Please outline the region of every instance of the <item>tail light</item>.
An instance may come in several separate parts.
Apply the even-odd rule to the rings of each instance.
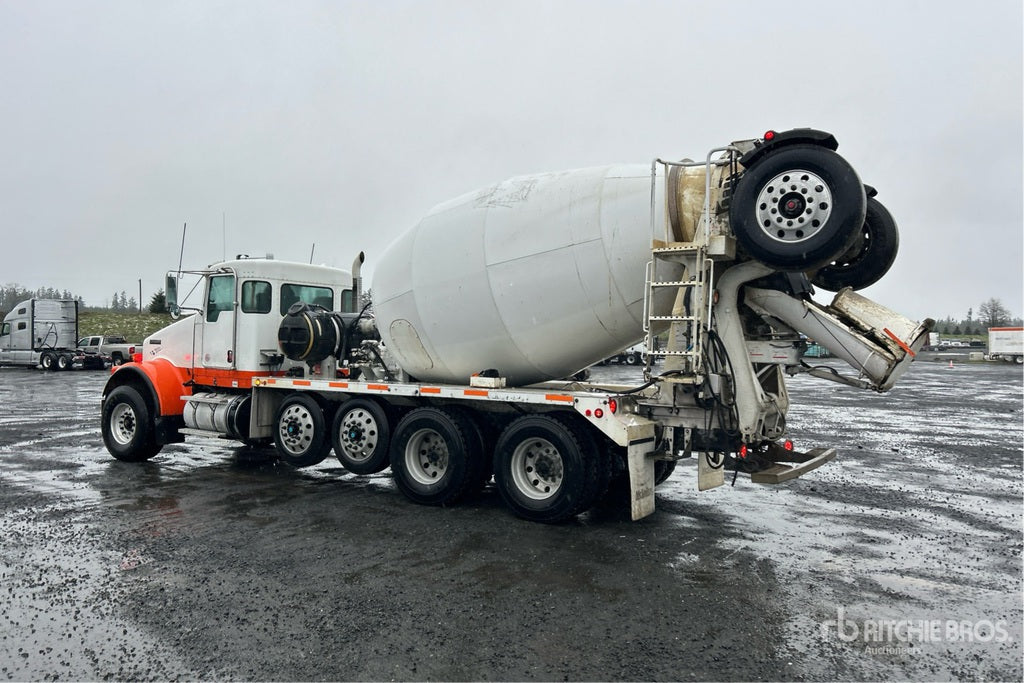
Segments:
[[[608,400],[608,407],[611,413],[614,414],[617,412],[617,400],[613,398]]]
[[[133,353],[132,356],[132,361],[135,363],[142,363],[143,361],[143,354],[141,353]]]

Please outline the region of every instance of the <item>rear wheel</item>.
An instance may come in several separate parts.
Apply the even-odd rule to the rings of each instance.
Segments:
[[[856,290],[865,288],[876,282],[888,272],[897,255],[899,243],[898,229],[895,221],[887,209],[873,197],[867,199],[866,218],[852,245],[834,261],[818,270],[811,279],[812,284],[828,291],[838,291],[846,287]]]
[[[280,459],[287,464],[296,467],[306,467],[318,464],[324,460],[329,453],[330,445],[323,411],[314,398],[303,394],[295,394],[285,398],[277,412],[275,421],[274,442]]]
[[[161,447],[155,440],[155,429],[149,409],[141,395],[134,387],[122,386],[115,389],[104,399],[102,407],[101,430],[104,443],[110,453],[119,460],[130,462],[138,462],[148,460],[158,453]]]
[[[564,420],[547,415],[527,415],[517,419],[504,430],[496,446],[494,460],[495,480],[502,499],[519,517],[540,522],[558,522],[569,518],[590,508],[608,481],[607,458],[603,457],[593,439],[569,419]]]
[[[822,266],[834,260],[848,249],[865,220],[866,200],[864,188],[852,167],[839,155],[827,149],[812,145],[792,145],[769,154],[742,174],[730,204],[730,218],[737,241],[751,257],[773,268],[786,271],[806,271]]]
[[[71,361],[70,357],[64,354],[60,354],[62,355],[57,356],[56,363],[56,368],[59,370],[67,370],[71,365]]]
[[[45,370],[53,369],[56,363],[56,357],[53,353],[49,352],[44,352],[40,358],[40,363],[41,367]]]
[[[336,456],[345,468],[355,474],[371,474],[381,472],[389,466],[390,426],[386,412],[377,402],[366,399],[354,399],[341,404],[335,416],[331,433],[331,440]]]
[[[393,435],[390,453],[391,470],[397,486],[411,501],[429,505],[444,505],[456,502],[481,486],[484,468],[482,446],[479,432],[468,417],[459,410],[450,408],[419,408],[406,414],[398,424]]]

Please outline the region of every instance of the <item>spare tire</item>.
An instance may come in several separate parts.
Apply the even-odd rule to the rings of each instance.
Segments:
[[[854,169],[839,155],[823,147],[802,144],[784,147],[765,156],[742,174],[730,204],[730,219],[737,242],[750,257],[778,270],[789,271],[807,271],[826,265],[845,253],[859,233],[866,216],[866,200],[864,188]]]
[[[865,288],[876,282],[887,273],[894,261],[898,252],[899,238],[897,224],[887,209],[873,197],[868,197],[866,217],[861,230],[848,250],[834,261],[818,270],[811,278],[811,282],[816,286],[829,291],[838,291],[846,287],[856,290]]]

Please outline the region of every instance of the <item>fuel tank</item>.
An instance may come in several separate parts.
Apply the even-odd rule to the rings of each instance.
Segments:
[[[653,204],[655,232],[664,230],[663,182],[658,181],[652,203],[650,165],[619,165],[518,177],[478,190],[437,206],[386,250],[375,269],[372,283],[376,320],[381,337],[405,370],[416,379],[441,383],[466,383],[472,374],[493,368],[511,384],[520,386],[567,376],[641,340],[646,265],[651,255]],[[655,308],[671,308],[672,292],[655,301]]]

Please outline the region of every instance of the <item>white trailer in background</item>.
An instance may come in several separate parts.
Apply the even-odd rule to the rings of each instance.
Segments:
[[[990,328],[988,332],[988,355],[990,359],[1014,362],[1019,364],[1024,363],[1024,327],[1003,327],[1001,328]]]
[[[0,365],[32,367],[40,366],[45,369],[69,369],[79,353],[76,348],[78,337],[78,301],[71,299],[38,299],[34,298],[17,304],[5,318],[0,329]]]

